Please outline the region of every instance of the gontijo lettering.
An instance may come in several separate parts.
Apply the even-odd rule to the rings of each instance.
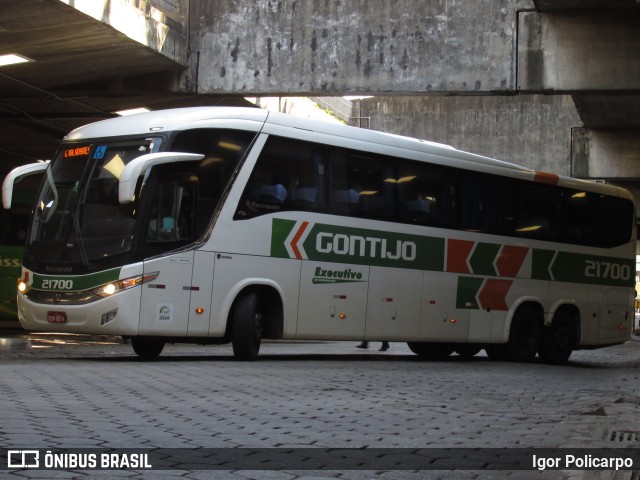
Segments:
[[[273,219],[273,225],[271,243],[271,256],[283,258],[296,258],[300,260],[309,260],[377,266],[443,271],[445,252],[445,239],[441,238],[388,231],[356,228],[311,222],[280,219]]]
[[[345,255],[396,260],[401,259],[407,261],[412,261],[416,259],[417,246],[415,242],[398,240],[389,244],[385,238],[365,237],[357,235],[335,234],[327,232],[320,232],[316,237],[316,250],[320,253],[333,253],[339,255]]]

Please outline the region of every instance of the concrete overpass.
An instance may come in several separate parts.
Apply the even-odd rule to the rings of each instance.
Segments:
[[[0,68],[0,174],[17,164],[50,157],[58,139],[72,127],[112,115],[116,110],[143,105],[153,109],[196,104],[245,104],[243,97],[267,95],[330,96],[365,93],[376,97],[360,102],[355,117],[367,117],[371,128],[441,141],[469,150],[558,173],[617,182],[638,191],[640,170],[640,3],[635,0],[374,0],[333,1],[141,0],[3,0],[0,22],[0,53],[18,53],[35,61]]]

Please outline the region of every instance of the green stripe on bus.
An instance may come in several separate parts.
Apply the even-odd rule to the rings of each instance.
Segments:
[[[280,219],[272,219],[271,256],[282,258],[296,258],[327,262],[414,269],[440,272],[445,271],[445,238],[357,228]],[[628,259],[533,248],[531,252],[531,279],[539,280],[632,287],[635,279],[635,264],[633,259]],[[508,245],[468,241],[474,244],[468,259],[464,259],[461,264],[468,260],[470,271],[456,273],[470,273],[483,277],[500,277],[500,267],[496,268],[496,263],[502,259],[503,271],[516,275],[530,247],[518,247],[524,251],[515,261],[516,268],[506,268],[514,253],[515,245],[506,254],[503,246]],[[471,287],[465,284],[464,288]]]
[[[403,234],[391,232],[344,227],[322,224],[315,224],[303,244],[308,259],[318,261],[414,269],[437,271],[443,271],[444,267],[445,240],[441,238]]]
[[[272,223],[271,253],[272,257],[288,258],[289,256],[285,244],[287,238],[290,234],[296,223],[295,221],[279,219],[274,219]]]
[[[494,263],[502,245],[485,243],[479,242],[474,250],[469,261],[473,273],[481,275],[492,276],[496,276],[497,274],[494,265]]]
[[[550,268],[551,263],[556,253],[555,251],[538,249],[533,249],[532,254],[532,278],[542,280],[552,280]]]
[[[82,291],[87,290],[118,280],[120,274],[121,268],[116,268],[91,274],[70,276],[60,275],[45,275],[33,273],[33,281],[30,287],[39,290],[64,291]]]
[[[485,279],[476,277],[459,277],[458,280],[456,298],[456,308],[463,309],[479,309],[476,298],[484,280]]]
[[[608,257],[565,252],[559,252],[552,264],[551,268],[551,272],[555,281],[571,282],[589,284],[604,284],[613,286],[630,287],[634,286],[635,268],[635,261]]]

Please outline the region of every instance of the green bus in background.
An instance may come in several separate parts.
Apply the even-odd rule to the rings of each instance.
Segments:
[[[17,318],[16,289],[21,270],[22,257],[30,215],[32,211],[36,193],[42,178],[42,172],[31,173],[31,171],[19,176],[19,181],[14,184],[11,209],[0,209],[0,327],[11,328],[21,328]]]

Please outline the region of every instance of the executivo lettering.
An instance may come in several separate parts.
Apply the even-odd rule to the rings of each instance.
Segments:
[[[312,282],[314,284],[339,283],[362,282],[364,277],[361,272],[354,271],[350,268],[339,270],[325,269],[317,265]]]

